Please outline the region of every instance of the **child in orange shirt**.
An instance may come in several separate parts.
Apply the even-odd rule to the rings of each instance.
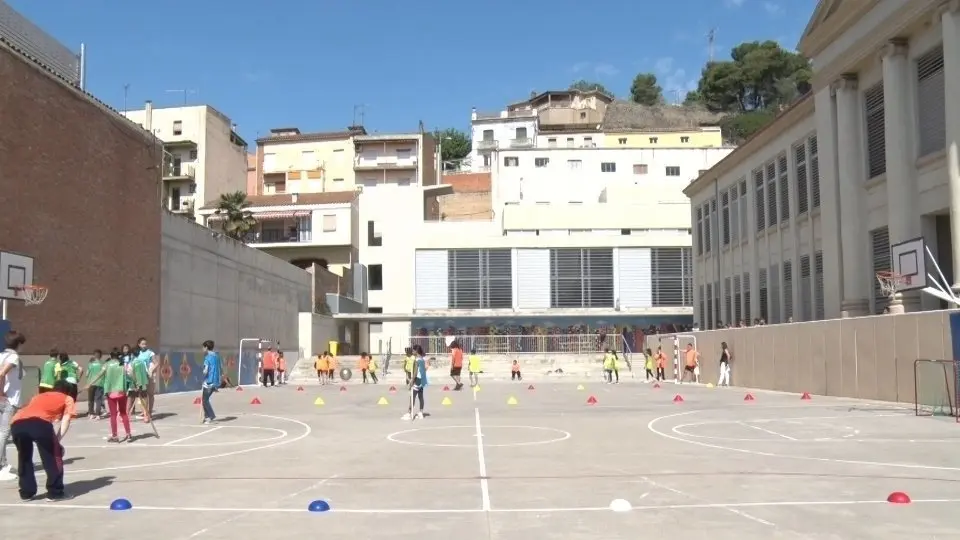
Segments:
[[[327,359],[328,354],[325,350],[320,356],[319,354],[315,362],[315,367],[317,374],[319,383],[322,385],[327,385],[327,378],[329,370],[329,365]]]
[[[512,369],[511,380],[515,380],[522,381],[522,377],[520,367],[518,360],[514,360],[512,364]]]
[[[74,399],[70,396],[75,386],[62,380],[56,382],[51,391],[36,396],[24,407],[15,413],[11,421],[10,432],[18,453],[19,494],[22,501],[31,500],[36,496],[38,489],[33,461],[34,445],[36,445],[46,476],[47,501],[65,500],[64,486],[63,449],[61,442],[69,429],[72,417],[76,415]],[[57,429],[53,424],[59,420],[60,424]]]

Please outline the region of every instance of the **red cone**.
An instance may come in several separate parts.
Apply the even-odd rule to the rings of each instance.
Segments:
[[[677,394],[673,399],[673,402],[678,403],[684,402],[684,400],[681,395]]]
[[[238,392],[244,391],[243,390],[242,386],[237,386],[236,389],[237,393]]]
[[[304,391],[304,387],[302,386],[298,386],[296,390],[298,392],[302,392]]]
[[[198,405],[202,404],[201,398],[200,397],[196,397],[193,402],[194,405]]]
[[[810,400],[812,399],[810,394],[807,392],[803,392],[802,397],[801,395],[801,400]]]
[[[528,390],[533,390],[535,389],[533,385],[532,384],[528,386]]]
[[[450,391],[450,390],[449,386],[444,386],[442,390],[443,391]]]
[[[388,390],[389,392],[394,393],[397,391],[396,387],[394,386],[390,386]]]
[[[346,392],[347,390],[346,386],[341,386],[340,388],[340,392]]]
[[[590,405],[594,405],[597,403],[597,399],[593,396],[591,396],[587,399],[586,404]]]
[[[745,395],[744,400],[745,401],[754,401],[755,399],[753,395],[749,393]]]
[[[902,492],[893,492],[888,496],[887,501],[888,503],[897,504],[907,504],[911,503],[911,499],[906,493]]]
[[[654,389],[658,389],[662,387],[660,385],[659,383],[655,383],[653,386]]]
[[[254,397],[250,403],[252,405],[260,405],[262,404],[259,398],[258,397]]]

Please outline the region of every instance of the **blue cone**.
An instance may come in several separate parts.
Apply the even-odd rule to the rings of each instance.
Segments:
[[[328,502],[323,500],[314,500],[309,504],[308,509],[309,512],[326,512],[330,510],[330,506]]]
[[[110,506],[110,510],[117,511],[124,511],[132,509],[132,505],[130,501],[126,499],[121,498],[115,500],[111,502]]]

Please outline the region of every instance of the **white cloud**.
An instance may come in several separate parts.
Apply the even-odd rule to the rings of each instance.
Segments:
[[[780,16],[783,12],[783,6],[771,1],[767,1],[762,4],[764,9],[770,16]]]
[[[663,91],[664,98],[669,102],[682,101],[688,92],[696,89],[697,85],[697,79],[689,76],[684,68],[674,66],[676,61],[671,57],[664,57],[657,60],[654,65],[654,72]]]

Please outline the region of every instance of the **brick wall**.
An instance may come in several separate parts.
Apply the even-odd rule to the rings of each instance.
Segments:
[[[28,335],[22,354],[42,354],[53,346],[72,353],[88,353],[94,349],[134,342],[141,335],[156,344],[159,332],[161,217],[159,175],[160,147],[140,129],[20,55],[0,44],[0,117],[4,126],[0,133],[0,188],[3,194],[0,212],[0,249],[32,256],[35,261],[35,282],[50,287],[49,296],[41,306],[25,307],[19,302],[10,302],[9,316],[13,327]]]
[[[463,173],[461,174],[448,174],[444,176],[443,183],[453,186],[454,193],[438,197],[440,217],[446,221],[487,221],[493,218],[491,191],[491,173]]]

